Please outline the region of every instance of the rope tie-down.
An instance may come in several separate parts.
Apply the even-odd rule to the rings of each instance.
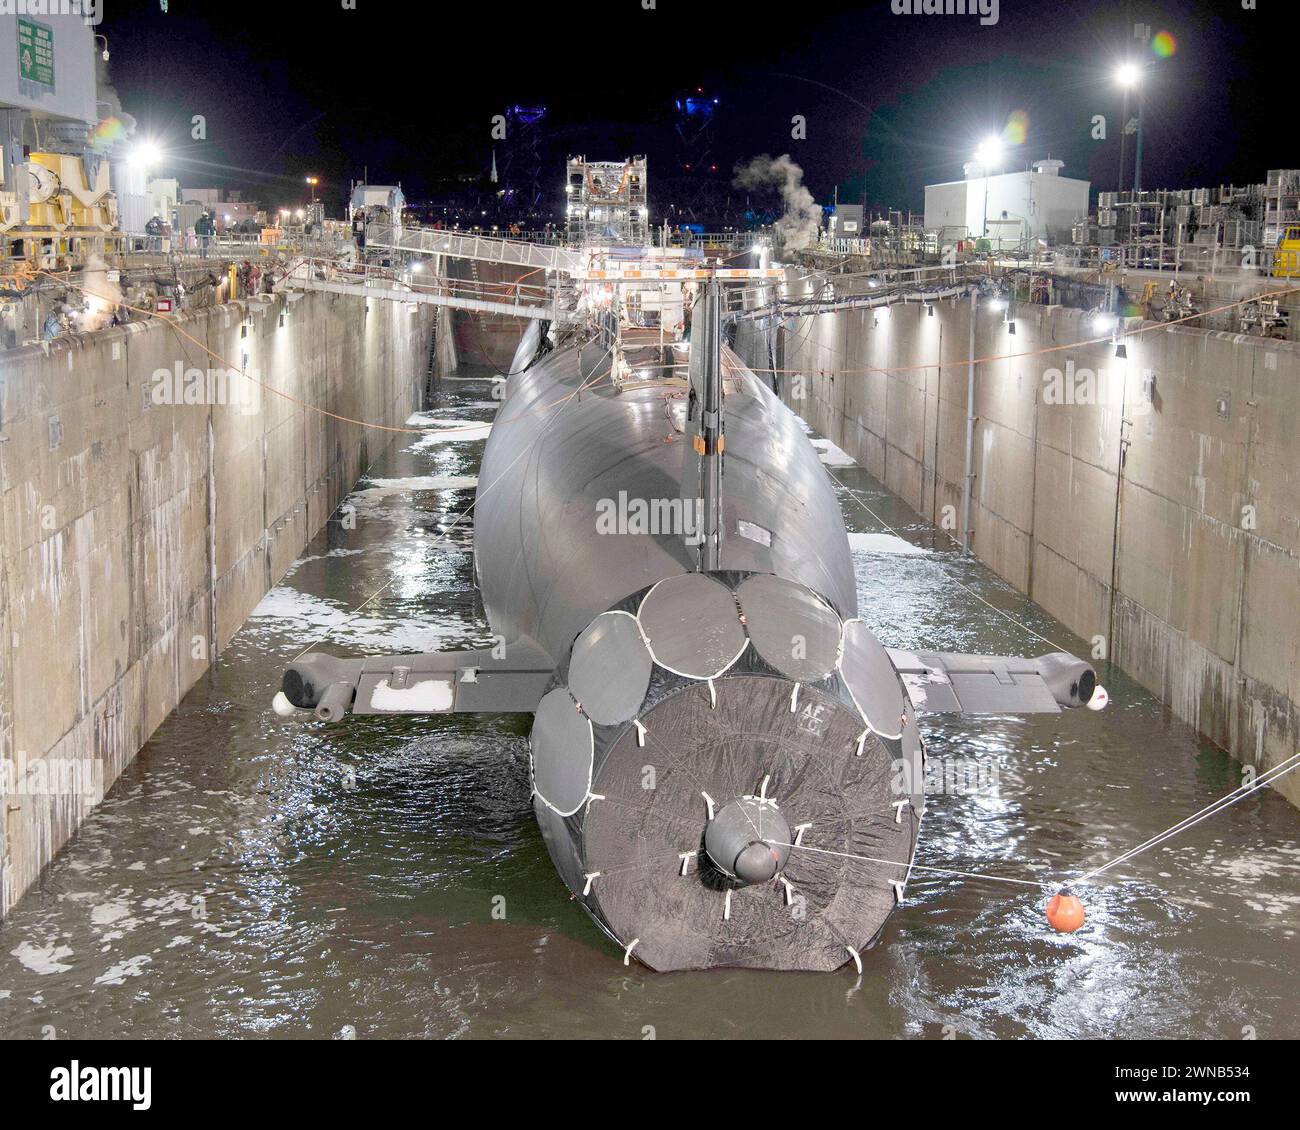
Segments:
[[[1047,901],[1046,918],[1054,930],[1068,934],[1082,927],[1085,918],[1081,901],[1067,889],[1092,883],[1121,864],[1134,859],[1225,810],[1300,767],[1300,752],[1149,838],[1076,877],[1023,878],[1004,874],[894,860],[882,857],[818,847],[801,841],[810,824],[798,824],[796,833],[785,838],[771,836],[775,826],[768,822],[766,844],[773,848],[904,871],[904,876],[886,879],[898,904],[904,901],[906,878],[912,871],[937,876],[1001,884],[1041,891],[1062,888]],[[753,884],[736,875],[740,881],[722,888],[721,920],[728,923],[735,921],[736,896],[747,887],[761,887],[763,880]],[[770,876],[784,906],[794,905],[795,887],[783,872]],[[756,812],[736,808],[733,815],[757,835]],[[858,974],[863,971],[861,948],[844,942],[844,949]],[[718,807],[705,792],[711,822],[716,823],[737,801]],[[703,853],[695,850],[679,852],[680,876],[688,876],[690,861]],[[755,796],[745,799],[768,807],[764,819],[770,821],[779,810],[770,798]],[[625,960],[640,941],[638,937],[625,949]],[[764,778],[759,790],[765,793],[768,777]],[[648,860],[642,866],[660,864],[659,860]],[[710,861],[717,866],[712,852],[708,852]],[[632,869],[622,868],[621,875]]]

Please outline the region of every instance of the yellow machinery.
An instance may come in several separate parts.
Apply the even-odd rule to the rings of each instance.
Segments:
[[[1283,229],[1274,258],[1272,276],[1276,278],[1300,278],[1300,226],[1290,225]]]
[[[96,250],[111,251],[121,238],[117,228],[117,204],[111,189],[109,162],[100,161],[92,183],[80,156],[55,153],[32,153],[26,166],[14,165],[15,176],[27,176],[28,214],[24,223],[16,185],[0,185],[0,235],[10,243],[9,257],[38,261],[80,256],[86,249],[85,240],[93,240]]]

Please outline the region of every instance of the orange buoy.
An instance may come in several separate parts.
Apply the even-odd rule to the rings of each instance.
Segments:
[[[1082,902],[1075,896],[1063,892],[1051,897],[1046,908],[1046,918],[1055,931],[1065,933],[1071,933],[1079,929],[1085,921],[1085,912]]]

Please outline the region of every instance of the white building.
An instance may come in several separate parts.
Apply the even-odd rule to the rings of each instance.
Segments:
[[[358,183],[353,186],[349,204],[349,219],[359,210],[369,211],[376,208],[386,209],[395,223],[400,224],[402,212],[406,205],[405,198],[400,186],[362,184]]]
[[[1088,216],[1090,182],[1062,176],[1063,161],[1048,159],[1034,162],[1031,171],[996,173],[985,177],[983,167],[973,162],[964,166],[965,180],[926,186],[924,226],[929,230],[940,230],[942,244],[987,235],[994,248],[1019,248],[1039,239],[1070,243],[1072,225]]]

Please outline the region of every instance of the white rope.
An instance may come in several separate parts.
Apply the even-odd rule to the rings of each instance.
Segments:
[[[979,601],[1034,637],[1048,644],[1058,651],[1068,651],[1069,649],[1042,635],[1007,612],[987,600],[961,581],[954,577],[947,578]]]
[[[1300,752],[1259,776],[1251,785],[1244,785],[1139,845],[1125,852],[1083,876],[1077,882],[1082,883],[1087,882],[1115,865],[1130,860],[1139,854],[1161,844],[1234,804],[1262,788],[1266,787],[1279,777],[1300,767]]]
[[[1030,881],[1000,876],[923,866],[891,860],[832,851],[795,843],[778,845],[852,860],[879,863],[906,869],[910,866],[916,870],[927,871],[941,874],[1017,884],[1041,889],[1048,884],[1042,881]]]
[[[949,579],[976,599],[1031,635],[1060,651],[1069,650],[1037,632],[1004,610],[993,604],[956,578],[950,576]],[[859,505],[889,533],[901,539],[901,535],[872,509],[863,499],[861,495],[828,469],[827,474],[857,501]]]

